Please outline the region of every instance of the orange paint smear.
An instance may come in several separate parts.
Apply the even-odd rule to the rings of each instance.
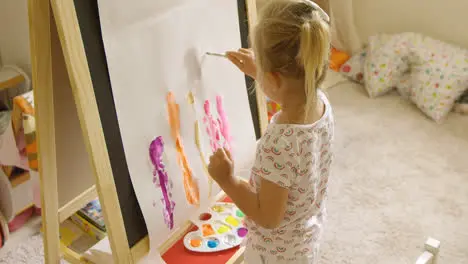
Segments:
[[[183,174],[183,181],[186,198],[187,202],[192,205],[199,205],[200,201],[199,188],[197,183],[193,176],[193,173],[185,153],[184,148],[180,134],[180,126],[179,109],[179,105],[175,101],[174,94],[170,91],[167,95],[167,104],[169,119],[169,123],[171,130],[171,136],[175,143],[177,152],[177,156],[178,163],[182,170]]]
[[[202,232],[204,237],[213,235],[214,233],[215,235],[215,232],[212,227],[211,225],[207,224],[203,224],[202,227]]]

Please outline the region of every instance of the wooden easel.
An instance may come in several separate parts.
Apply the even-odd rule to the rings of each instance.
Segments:
[[[147,236],[130,248],[122,214],[105,136],[88,63],[73,0],[28,0],[32,69],[39,155],[39,169],[41,180],[45,263],[59,263],[62,253],[66,260],[72,263],[85,263],[84,257],[62,245],[59,239],[59,224],[89,202],[98,196],[101,204],[113,257],[114,263],[119,264],[135,263],[149,252],[149,240]],[[257,90],[257,108],[261,133],[267,127],[267,117],[265,97]],[[161,246],[160,252],[163,253],[191,227],[188,222],[174,236]],[[249,25],[256,20],[256,9],[255,0],[245,0]],[[233,257],[233,264],[242,254],[240,252]],[[66,190],[59,184],[66,185],[68,180],[70,186]]]

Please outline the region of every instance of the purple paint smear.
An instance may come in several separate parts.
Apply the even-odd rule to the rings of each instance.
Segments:
[[[232,144],[232,139],[230,133],[230,127],[228,119],[223,107],[222,97],[218,95],[217,97],[216,95],[216,105],[219,118],[218,120],[220,131],[223,136],[225,140],[224,142],[224,146],[227,150],[231,151]]]
[[[163,206],[163,214],[165,222],[169,229],[173,230],[174,224],[174,213],[175,203],[172,199],[172,183],[169,178],[162,160],[162,156],[164,151],[164,143],[162,137],[158,135],[151,143],[149,147],[149,154],[151,161],[154,166],[153,175],[153,182],[156,186],[160,188],[163,196],[161,199]]]

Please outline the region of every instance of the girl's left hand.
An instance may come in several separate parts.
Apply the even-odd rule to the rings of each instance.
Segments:
[[[233,172],[234,166],[230,153],[227,149],[219,148],[210,158],[210,162],[208,168],[208,170],[211,176],[218,184],[222,186],[224,184],[234,180]]]

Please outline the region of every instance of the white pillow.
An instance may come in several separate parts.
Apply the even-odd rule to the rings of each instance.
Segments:
[[[446,43],[427,37],[425,37],[420,45],[416,46],[414,50],[414,55],[421,63],[412,68],[412,75],[413,91],[410,97],[413,102],[427,115],[437,122],[441,123],[453,108],[456,100],[461,96],[468,86],[468,51],[462,49]]]
[[[408,99],[411,97],[411,93],[413,92],[412,76],[410,72],[406,72],[408,73],[404,73],[398,80],[395,86],[398,92],[403,98]]]
[[[391,35],[387,35],[383,34],[370,37],[369,40],[368,55],[366,60],[364,73],[365,79],[365,86],[368,93],[371,98],[377,97],[387,93],[394,88],[401,77],[408,69],[407,53],[408,55],[410,48],[406,39],[410,36],[405,34]]]
[[[364,69],[365,61],[367,53],[367,49],[365,48],[360,51],[356,53],[347,61],[341,66],[339,72],[343,74],[346,77],[353,81],[357,82],[361,84],[364,84]]]

